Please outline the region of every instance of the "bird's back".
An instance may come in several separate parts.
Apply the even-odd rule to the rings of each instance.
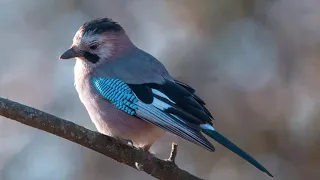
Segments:
[[[168,79],[172,79],[168,72],[162,63],[154,57],[148,53],[136,47],[134,47],[128,52],[122,56],[116,59],[101,65],[96,68],[94,72],[96,76],[103,77],[117,78],[123,80],[127,83],[132,84],[151,83],[162,83],[164,78]]]

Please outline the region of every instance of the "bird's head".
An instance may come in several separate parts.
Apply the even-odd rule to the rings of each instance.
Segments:
[[[69,49],[60,56],[60,59],[68,59],[75,58],[84,62],[90,65],[94,65],[102,63],[113,59],[117,56],[129,49],[134,47],[130,40],[121,26],[117,23],[108,18],[100,18],[87,22],[81,26],[74,36],[72,45],[70,49]]]

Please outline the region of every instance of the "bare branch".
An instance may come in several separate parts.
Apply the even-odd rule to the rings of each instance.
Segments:
[[[74,123],[36,109],[7,99],[0,98],[0,115],[11,119],[21,123],[47,132],[63,138],[93,150],[131,167],[140,170],[142,170],[137,168],[141,166],[143,171],[158,179],[167,180],[199,180],[201,179],[179,168],[173,163],[176,155],[176,145],[173,149],[170,161],[162,160],[157,158],[151,154],[142,150],[123,144],[120,140],[92,131]]]

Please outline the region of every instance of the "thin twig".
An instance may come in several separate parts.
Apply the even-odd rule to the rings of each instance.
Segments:
[[[167,161],[169,161],[175,164],[175,159],[177,155],[177,149],[178,145],[174,143],[172,143],[172,147],[170,155]]]
[[[74,123],[36,109],[4,98],[0,98],[0,115],[11,119],[21,123],[47,132],[63,138],[93,150],[131,167],[137,169],[136,164],[137,163],[141,166],[143,171],[158,179],[169,180],[199,180],[201,179],[179,168],[173,163],[169,161],[159,159],[148,152],[123,144],[120,140],[92,131]],[[174,159],[176,154],[176,150],[171,153],[170,159]]]

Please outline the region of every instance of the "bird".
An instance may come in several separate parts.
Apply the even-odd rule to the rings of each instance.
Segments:
[[[263,172],[272,177],[274,176],[263,166],[251,156],[229,140],[215,129],[213,125],[214,118],[207,108],[205,103],[196,93],[194,88],[187,84],[171,76],[166,68],[160,61],[150,54],[136,46],[131,40],[122,26],[117,22],[109,18],[98,18],[86,22],[78,29],[73,38],[71,47],[60,56],[60,59],[75,59],[74,74],[74,85],[80,99],[95,126],[100,133],[117,138],[126,142],[130,142],[136,147],[148,151],[154,142],[164,135],[167,132],[171,133],[200,146],[209,151],[214,152],[215,148],[205,136],[206,135],[219,143],[244,159]]]

